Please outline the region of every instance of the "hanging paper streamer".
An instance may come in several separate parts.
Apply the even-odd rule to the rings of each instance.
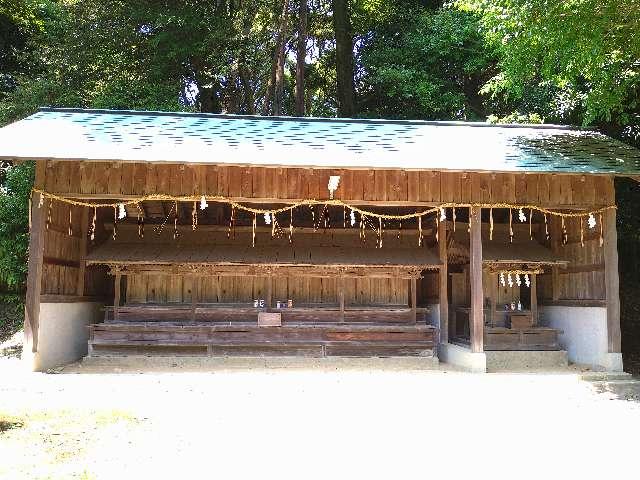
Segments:
[[[418,246],[422,246],[423,237],[422,226],[422,217],[418,217],[418,228],[419,232],[418,239]],[[437,235],[439,234],[436,231],[436,241],[438,241]]]
[[[115,240],[117,235],[117,228],[118,214],[117,209],[114,205],[114,221],[112,237],[114,241]]]
[[[327,204],[323,207],[322,214],[321,214],[323,222],[323,233],[326,232],[327,228],[330,228],[330,217]]]
[[[362,215],[360,217],[360,239],[362,243],[366,243],[366,234],[364,220],[365,222],[365,217],[366,216]]]
[[[232,237],[232,235],[235,240],[235,206],[232,206],[231,211],[230,217],[229,218],[229,222],[227,236],[228,239]]]
[[[506,284],[504,272],[500,272],[500,283],[502,287],[506,286]]]
[[[179,236],[178,229],[177,230],[178,216],[178,207],[177,202],[174,202],[174,232],[173,237],[175,241]]]
[[[52,222],[52,208],[53,200],[50,200],[48,204],[47,214],[45,226],[48,231],[50,227]]]
[[[523,223],[527,221],[527,218],[522,208],[519,208],[518,214],[519,220],[522,224]]]
[[[516,284],[519,288],[521,285],[521,283],[520,274],[516,273],[515,276]]]
[[[545,230],[545,237],[548,242],[550,239],[549,231],[548,226],[548,222],[547,215],[545,212],[544,216]]]
[[[533,213],[532,209],[529,209],[529,228],[530,240],[533,240],[532,225],[532,221]]]
[[[118,219],[121,220],[125,218],[126,218],[126,210],[124,204],[119,204],[118,207]]]
[[[596,225],[596,220],[594,215],[592,214],[594,213],[590,213],[588,217],[588,225],[589,229],[594,229]]]
[[[271,214],[269,213],[264,213],[264,220],[266,225],[271,225]]]
[[[340,176],[330,176],[329,179],[328,185],[328,189],[330,193],[330,199],[334,199],[334,193],[337,189],[339,185],[340,181]]]
[[[453,231],[455,232],[456,230],[456,210],[454,206],[452,209]]]
[[[446,221],[446,213],[445,209],[441,207],[440,210],[440,221]]]
[[[383,227],[382,220],[383,219],[379,218],[378,241],[378,248],[382,248],[383,242]]]
[[[137,204],[138,211],[137,218],[138,232],[139,238],[144,238],[144,214],[140,206],[140,205]]]
[[[561,217],[561,224],[562,240],[562,244],[565,245],[567,244],[568,240],[568,235],[565,223],[565,218],[563,217]]]
[[[436,222],[435,241],[438,242],[439,242],[440,221],[440,218],[437,214],[436,216]],[[418,217],[419,219],[419,223],[421,226],[421,218],[423,217]]]
[[[91,230],[90,237],[91,241],[95,240],[96,227],[97,213],[97,208],[94,207],[93,212],[93,214],[91,226]]]
[[[68,214],[68,236],[72,236],[73,235],[72,218],[72,209],[70,206]]]
[[[347,216],[346,213],[346,206],[343,206],[343,229],[347,228],[346,227]]]
[[[290,216],[289,235],[289,243],[292,244],[293,226],[293,209],[291,209],[290,212]]]
[[[42,208],[42,207],[44,203],[44,196],[41,192],[39,195],[38,208]]]
[[[402,222],[402,220],[399,221],[399,226],[397,234],[397,239],[400,240],[401,240]]]
[[[526,287],[530,287],[530,279],[529,274],[525,274],[524,277],[524,279]]]
[[[193,202],[192,215],[192,230],[195,231],[197,227],[198,223],[197,203],[198,202]]]
[[[256,237],[256,236],[257,214],[255,213],[253,214],[252,227],[252,247],[255,247]]]
[[[513,242],[514,234],[512,223],[513,219],[513,214],[512,209],[509,209],[509,229],[510,243],[512,243]]]
[[[585,246],[584,241],[584,224],[583,219],[584,218],[580,217],[580,238],[581,246],[583,247]]]
[[[494,220],[493,217],[493,208],[490,208],[490,240],[493,240]]]
[[[599,241],[600,247],[603,247],[604,243],[603,230],[603,221],[602,214],[600,214],[599,218],[600,230],[600,234]]]
[[[350,210],[350,225],[353,227],[355,225],[356,221],[355,212],[352,210]]]
[[[200,200],[200,210],[205,210],[208,206],[208,204],[205,196],[203,194]]]
[[[272,227],[271,234],[272,238],[276,236],[276,232],[277,222],[275,215],[271,214],[272,215],[271,222]]]
[[[509,287],[513,287],[513,280],[511,274],[512,273],[508,273],[507,278],[507,282],[509,286]]]

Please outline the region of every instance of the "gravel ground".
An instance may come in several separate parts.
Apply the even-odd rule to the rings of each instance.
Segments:
[[[634,473],[637,446],[633,435],[640,431],[640,403],[623,398],[602,387],[580,380],[576,372],[545,374],[469,374],[440,368],[432,371],[364,365],[316,367],[288,364],[288,368],[264,368],[260,362],[234,362],[214,368],[182,368],[178,362],[155,368],[74,365],[56,374],[25,373],[16,359],[0,360],[0,478],[59,479],[198,478],[245,479],[272,478],[285,479],[346,478],[387,479],[426,478],[438,474],[460,479],[470,474],[478,478],[613,478]]]

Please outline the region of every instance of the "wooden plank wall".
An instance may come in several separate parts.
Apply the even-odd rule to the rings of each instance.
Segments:
[[[78,207],[65,205],[55,202],[51,205],[51,218],[45,233],[43,268],[42,279],[42,294],[57,295],[76,295],[77,291],[78,277],[80,269],[80,244],[82,240],[81,225],[82,209]],[[72,235],[69,237],[69,213],[71,209],[71,217]],[[45,202],[43,207],[46,217],[49,207],[49,202]]]
[[[167,275],[138,274],[127,276],[127,303],[191,303],[193,277],[178,275]],[[253,299],[266,299],[266,278],[256,277],[213,277],[197,278],[199,291],[201,292],[200,303],[243,303],[250,304]],[[345,304],[350,305],[408,305],[408,281],[400,279],[371,278],[346,278],[345,283]],[[298,305],[319,304],[338,305],[337,278],[316,278],[284,277],[273,279],[273,302],[291,299]]]
[[[613,178],[606,176],[540,174],[425,172],[394,170],[326,170],[322,169],[177,165],[163,164],[97,162],[59,162],[49,163],[45,187],[47,191],[63,194],[73,194],[99,197],[154,194],[193,195],[220,195],[243,199],[328,199],[327,183],[330,175],[341,175],[341,181],[335,197],[345,200],[367,202],[407,202],[412,203],[467,202],[506,202],[531,203],[551,207],[578,207],[610,204],[614,202]]]
[[[584,246],[582,246],[580,236],[580,222],[576,219],[568,219],[565,223],[568,236],[566,245],[562,245],[561,239],[561,221],[554,219],[551,230],[551,234],[556,236],[557,240],[551,242],[552,247],[564,258],[571,262],[567,267],[558,269],[558,276],[556,298],[559,301],[586,300],[606,300],[604,276],[604,249],[600,246],[599,235],[599,223],[593,231],[584,224]],[[551,303],[554,298],[552,273],[547,273],[538,277],[539,298],[545,303]]]
[[[240,200],[273,200],[328,199],[327,183],[330,175],[342,175],[336,198],[357,203],[395,204],[399,205],[436,204],[443,202],[530,203],[553,208],[588,208],[614,204],[613,177],[580,175],[461,173],[451,172],[411,172],[399,170],[333,170],[290,168],[167,165],[163,164],[96,162],[58,162],[49,162],[46,170],[45,189],[53,193],[99,198],[121,198],[125,196],[159,193],[177,195],[224,195]],[[584,249],[579,245],[579,230],[568,224],[572,239],[561,251],[571,258],[572,264],[566,272],[561,274],[557,294],[559,299],[604,299],[602,255],[597,239],[587,238]],[[45,257],[60,259],[65,265],[45,265],[43,276],[44,294],[72,294],[75,286],[72,262],[78,262],[78,237],[66,238],[68,207],[54,207],[56,228],[47,233]],[[244,285],[202,286],[204,291],[220,291],[216,298],[238,298],[239,288],[243,299],[263,295],[263,285]],[[306,294],[304,285],[290,285],[288,281],[285,287],[276,287],[272,298],[287,297],[292,294],[311,302],[316,298]],[[346,301],[366,301],[366,297],[382,300],[385,294],[365,293],[357,284],[348,288]],[[101,272],[93,274],[95,281],[87,280],[87,290],[104,294],[109,288],[109,279]],[[540,298],[544,300],[552,298],[550,275],[541,275],[539,285]],[[437,286],[424,279],[418,293],[426,298],[434,298],[437,294]],[[332,286],[320,284],[312,287],[313,294],[334,301]],[[183,299],[189,301],[190,287],[184,283],[180,289],[177,285],[169,288],[172,298],[178,298],[177,292],[181,290]],[[152,294],[144,293],[145,298],[163,298],[168,287],[155,286]],[[75,225],[74,231],[80,232],[80,225]],[[387,296],[390,303],[398,300]],[[97,272],[95,266],[87,272]],[[105,211],[105,219],[112,214]]]

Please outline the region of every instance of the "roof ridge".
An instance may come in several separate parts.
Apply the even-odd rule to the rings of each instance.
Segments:
[[[86,113],[120,115],[145,115],[177,117],[208,118],[269,121],[328,123],[362,124],[377,125],[383,124],[396,125],[408,125],[461,126],[485,128],[523,128],[544,130],[593,131],[592,129],[570,125],[544,124],[495,124],[486,122],[419,120],[382,119],[318,117],[272,116],[237,114],[225,114],[194,112],[180,112],[132,110],[92,109],[61,107],[40,107],[38,112]]]

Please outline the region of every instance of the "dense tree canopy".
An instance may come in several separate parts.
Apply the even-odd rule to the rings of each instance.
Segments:
[[[449,0],[188,0],[180,2],[153,0],[0,0],[0,125],[23,117],[44,105],[125,109],[182,110],[273,115],[349,116],[511,122],[555,122],[597,126],[629,143],[640,140],[640,0]],[[21,174],[29,181],[28,169],[3,168],[0,213],[10,211],[13,195],[23,195],[17,180]],[[0,258],[0,273],[21,275],[17,260]],[[8,224],[0,234],[21,236]],[[0,242],[0,257],[10,251]],[[26,223],[26,209],[20,221]]]

